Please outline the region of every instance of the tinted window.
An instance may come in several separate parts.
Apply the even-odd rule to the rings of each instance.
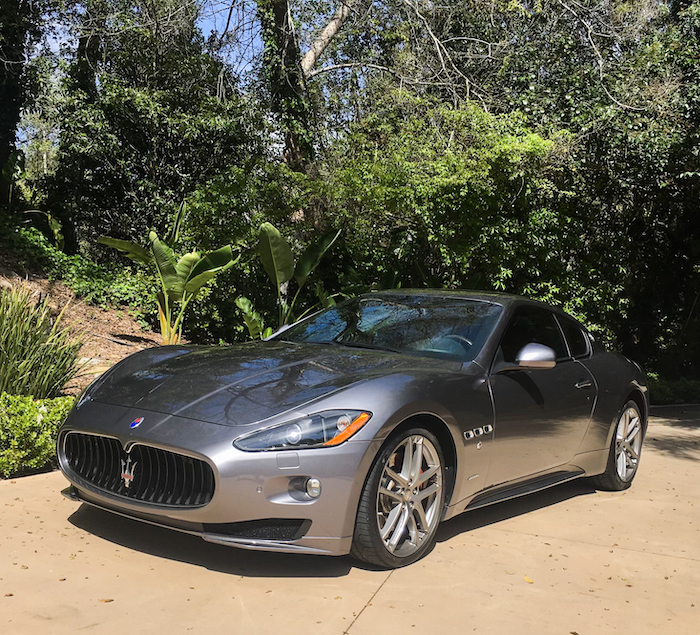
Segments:
[[[514,364],[518,352],[526,345],[530,343],[537,343],[545,345],[553,349],[558,359],[569,357],[568,356],[562,336],[553,314],[549,311],[535,307],[522,307],[517,309],[505,333],[501,343],[501,348],[504,361]]]
[[[280,339],[297,342],[327,343],[366,348],[375,348],[417,355],[442,358],[463,362],[472,360],[481,349],[503,308],[489,303],[455,297],[392,295],[390,296],[365,296],[352,299],[293,326],[279,335]]]
[[[589,351],[588,338],[581,326],[574,321],[567,318],[559,317],[560,324],[561,324],[572,355],[575,358],[586,356]]]

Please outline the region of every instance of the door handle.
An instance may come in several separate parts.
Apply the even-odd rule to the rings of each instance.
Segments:
[[[589,380],[583,380],[574,384],[575,389],[583,389],[592,387],[592,382]]]

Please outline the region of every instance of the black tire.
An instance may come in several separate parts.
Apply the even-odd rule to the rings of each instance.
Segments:
[[[629,488],[638,470],[641,449],[646,427],[640,406],[634,401],[630,400],[620,410],[612,437],[605,472],[590,479],[591,484],[597,489],[607,491],[621,491]],[[631,425],[636,431],[630,441]],[[633,425],[631,420],[625,420],[626,416],[637,420]]]
[[[437,529],[443,513],[445,492],[445,465],[443,453],[437,438],[426,428],[417,427],[402,431],[390,437],[379,452],[366,480],[359,502],[351,553],[355,558],[380,567],[390,569],[406,566],[421,558],[432,549],[435,543]],[[421,453],[421,466],[417,469],[411,469],[408,463],[414,466],[417,460],[418,445]],[[389,536],[383,539],[381,531],[389,532]],[[401,468],[397,467],[397,461],[401,461]],[[393,472],[395,466],[399,471]]]

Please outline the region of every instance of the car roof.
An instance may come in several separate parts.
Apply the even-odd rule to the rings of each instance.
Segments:
[[[373,291],[365,296],[379,295],[382,296],[390,296],[394,295],[403,296],[446,297],[457,297],[465,299],[487,302],[504,306],[508,306],[514,304],[528,304],[543,307],[567,315],[564,311],[555,306],[539,301],[512,294],[479,290],[460,290],[438,289],[390,289],[386,290]]]

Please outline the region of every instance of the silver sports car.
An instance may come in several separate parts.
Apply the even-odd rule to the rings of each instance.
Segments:
[[[544,304],[505,294],[437,291],[390,291],[359,296],[299,322],[265,341],[225,347],[170,346],[142,351],[113,366],[85,391],[59,433],[57,450],[61,469],[72,484],[64,493],[72,499],[139,520],[201,536],[207,541],[253,549],[337,555],[350,553],[364,561],[387,568],[403,566],[425,555],[435,542],[438,523],[463,512],[585,476],[599,489],[620,490],[628,488],[637,470],[649,410],[645,374],[637,364],[620,355],[606,352],[576,320]]]

